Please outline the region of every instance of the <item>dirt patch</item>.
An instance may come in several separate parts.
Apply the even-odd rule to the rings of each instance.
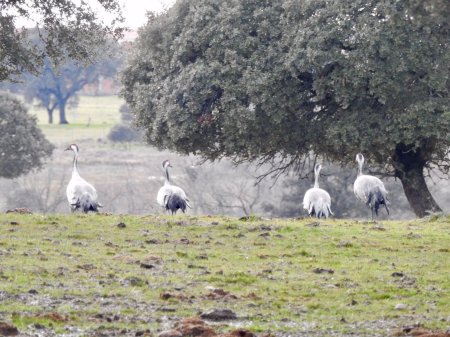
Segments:
[[[440,331],[433,331],[427,330],[423,328],[417,327],[405,327],[400,330],[395,332],[393,335],[396,337],[404,336],[425,337],[450,337],[450,332]]]
[[[176,324],[175,328],[161,332],[158,337],[181,337],[185,336],[196,337],[257,337],[252,332],[244,329],[240,329],[234,330],[224,334],[220,334],[210,325],[201,319],[197,317],[192,317],[183,319]],[[264,335],[268,337],[270,335]]]
[[[30,209],[26,208],[13,208],[15,209],[10,209],[6,211],[6,213],[10,213],[27,214],[32,214],[32,211]]]
[[[42,313],[35,316],[35,317],[39,318],[46,319],[50,320],[54,322],[66,322],[69,320],[67,316],[60,315],[60,314],[55,312],[52,312],[48,313]]]
[[[165,292],[160,294],[160,298],[164,300],[175,299],[177,299],[183,301],[192,301],[190,300],[194,297],[190,297],[182,293],[173,293]]]
[[[0,322],[0,335],[3,336],[15,336],[19,334],[19,333],[18,329],[14,326],[10,324],[4,322]]]
[[[225,301],[238,299],[236,298],[238,297],[222,289],[213,289],[207,296],[206,294],[207,299],[214,300],[221,300]]]

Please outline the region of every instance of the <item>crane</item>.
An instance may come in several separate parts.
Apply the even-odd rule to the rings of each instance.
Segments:
[[[95,188],[89,183],[80,176],[77,167],[77,160],[78,156],[79,148],[76,144],[71,144],[65,149],[66,151],[70,150],[74,152],[72,175],[66,190],[66,193],[70,208],[72,213],[79,209],[86,213],[90,211],[97,212],[99,207],[103,207],[97,202],[97,193]]]
[[[157,196],[157,201],[159,205],[163,207],[167,211],[171,211],[172,215],[176,213],[178,209],[181,209],[183,213],[186,211],[186,207],[190,207],[189,200],[186,195],[183,189],[177,186],[171,184],[168,171],[169,167],[172,167],[169,160],[163,160],[162,165],[165,176],[165,181],[163,186],[159,190]]]

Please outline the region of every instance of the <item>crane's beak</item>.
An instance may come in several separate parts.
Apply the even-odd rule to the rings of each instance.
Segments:
[[[70,146],[66,148],[65,147],[64,151],[72,150]]]

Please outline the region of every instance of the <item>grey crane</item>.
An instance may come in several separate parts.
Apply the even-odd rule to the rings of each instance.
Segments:
[[[364,157],[360,152],[356,156],[356,160],[358,163],[358,175],[354,183],[354,192],[357,198],[362,201],[371,209],[372,213],[372,221],[374,218],[374,213],[377,217],[380,205],[384,205],[388,215],[389,215],[388,201],[387,197],[388,193],[382,181],[378,178],[374,176],[370,175],[366,175],[362,173],[362,169],[364,164]]]
[[[97,212],[99,207],[103,207],[97,202],[97,193],[95,188],[89,183],[80,176],[77,167],[77,161],[79,149],[76,144],[70,144],[65,150],[70,150],[74,153],[72,174],[71,179],[67,187],[66,192],[67,197],[72,213],[79,209],[86,213],[90,211]]]
[[[165,181],[163,186],[159,190],[157,196],[157,201],[159,205],[163,207],[167,211],[171,211],[172,215],[177,212],[178,209],[181,209],[183,213],[185,212],[187,207],[190,207],[189,200],[186,195],[183,189],[177,186],[171,184],[169,177],[169,173],[168,168],[172,167],[169,160],[164,160],[162,164],[163,169],[165,174]]]
[[[319,188],[319,180],[320,172],[322,167],[319,163],[314,166],[315,180],[314,187],[307,190],[304,196],[303,203],[303,208],[307,211],[310,216],[315,216],[319,218],[323,217],[328,218],[329,214],[333,215],[331,208],[331,198],[328,192],[323,189]]]

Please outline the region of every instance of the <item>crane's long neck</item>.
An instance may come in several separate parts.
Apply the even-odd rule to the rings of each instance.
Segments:
[[[359,161],[358,162],[358,176],[362,175],[363,173],[362,174],[363,161],[361,160]]]
[[[166,167],[165,165],[165,185],[169,185],[170,183],[168,168],[168,164]]]
[[[316,169],[315,172],[315,179],[314,188],[319,188],[319,181],[320,169]]]
[[[78,174],[77,165],[77,159],[78,155],[77,152],[74,152],[73,165],[72,175],[80,175]]]

